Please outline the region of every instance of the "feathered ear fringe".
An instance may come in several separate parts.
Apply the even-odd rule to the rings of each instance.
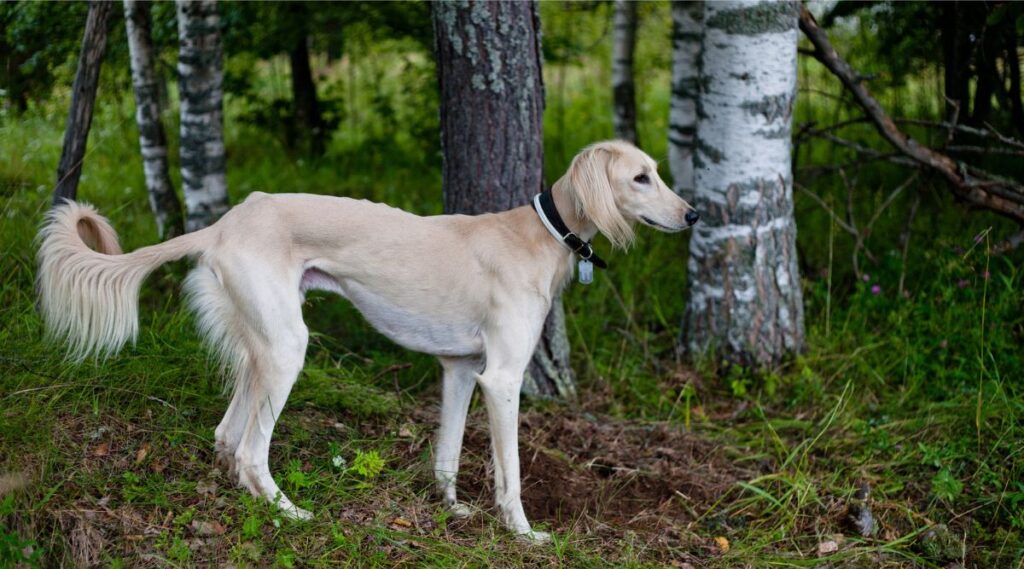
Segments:
[[[597,143],[586,148],[575,157],[570,166],[568,176],[571,195],[574,201],[577,216],[585,217],[594,223],[597,228],[616,248],[627,249],[632,243],[635,236],[632,225],[623,217],[616,203],[609,175],[610,171],[610,163],[618,152],[612,145],[605,143]]]

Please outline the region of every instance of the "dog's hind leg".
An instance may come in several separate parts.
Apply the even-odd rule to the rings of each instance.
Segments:
[[[241,425],[234,461],[239,483],[253,493],[277,504],[280,509],[289,516],[303,519],[311,517],[310,513],[295,506],[281,491],[271,475],[269,467],[269,449],[274,428],[292,388],[303,366],[308,339],[308,331],[302,319],[298,277],[276,276],[282,269],[278,266],[268,267],[250,261],[246,266],[222,271],[223,282],[238,311],[238,326],[244,329],[241,342],[244,352],[236,378],[235,393],[229,412],[219,428],[228,446]]]
[[[476,381],[476,373],[481,365],[477,358],[440,358],[444,371],[440,420],[434,459],[434,470],[438,491],[441,495],[444,503],[451,513],[457,517],[468,517],[471,512],[468,506],[457,501],[456,494],[456,483],[466,418]]]

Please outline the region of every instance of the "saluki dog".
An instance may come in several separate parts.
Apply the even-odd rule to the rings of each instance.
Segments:
[[[166,262],[189,256],[197,262],[184,284],[202,336],[224,366],[232,396],[225,415],[214,433],[217,455],[244,488],[277,504],[285,514],[299,519],[312,516],[282,494],[269,470],[269,450],[273,428],[303,367],[309,335],[300,310],[307,290],[333,291],[351,301],[377,330],[406,348],[438,356],[443,368],[442,404],[434,460],[436,483],[445,504],[455,515],[467,515],[470,509],[456,500],[455,484],[466,418],[474,386],[481,386],[492,440],[496,504],[508,529],[536,541],[549,536],[532,531],[521,504],[518,416],[520,387],[554,297],[572,276],[574,256],[592,257],[589,241],[600,231],[616,248],[628,248],[637,222],[668,232],[681,231],[697,221],[698,213],[659,178],[655,161],[629,143],[606,140],[583,149],[546,196],[548,216],[528,205],[497,214],[420,216],[370,201],[316,195],[254,193],[210,227],[126,254],[121,251],[115,231],[93,207],[69,201],[51,209],[40,233],[38,288],[41,312],[50,335],[66,341],[70,359],[111,355],[137,337],[139,288],[147,275]]]

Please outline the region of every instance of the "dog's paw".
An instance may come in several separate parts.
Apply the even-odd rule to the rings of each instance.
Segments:
[[[297,521],[306,521],[314,518],[313,513],[307,510],[291,505],[292,506],[279,508],[281,512],[286,518]]]
[[[526,532],[518,534],[517,538],[521,541],[532,544],[545,544],[551,542],[551,534],[547,532],[530,530]]]
[[[454,517],[460,519],[470,518],[473,514],[473,509],[467,504],[460,502],[455,502],[455,503],[447,505],[448,512]]]

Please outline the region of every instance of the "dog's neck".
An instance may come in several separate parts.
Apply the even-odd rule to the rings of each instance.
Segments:
[[[591,241],[596,235],[598,231],[596,225],[585,216],[578,215],[576,206],[570,192],[567,179],[563,177],[553,184],[551,191],[554,204],[563,221],[570,230],[585,241]]]

